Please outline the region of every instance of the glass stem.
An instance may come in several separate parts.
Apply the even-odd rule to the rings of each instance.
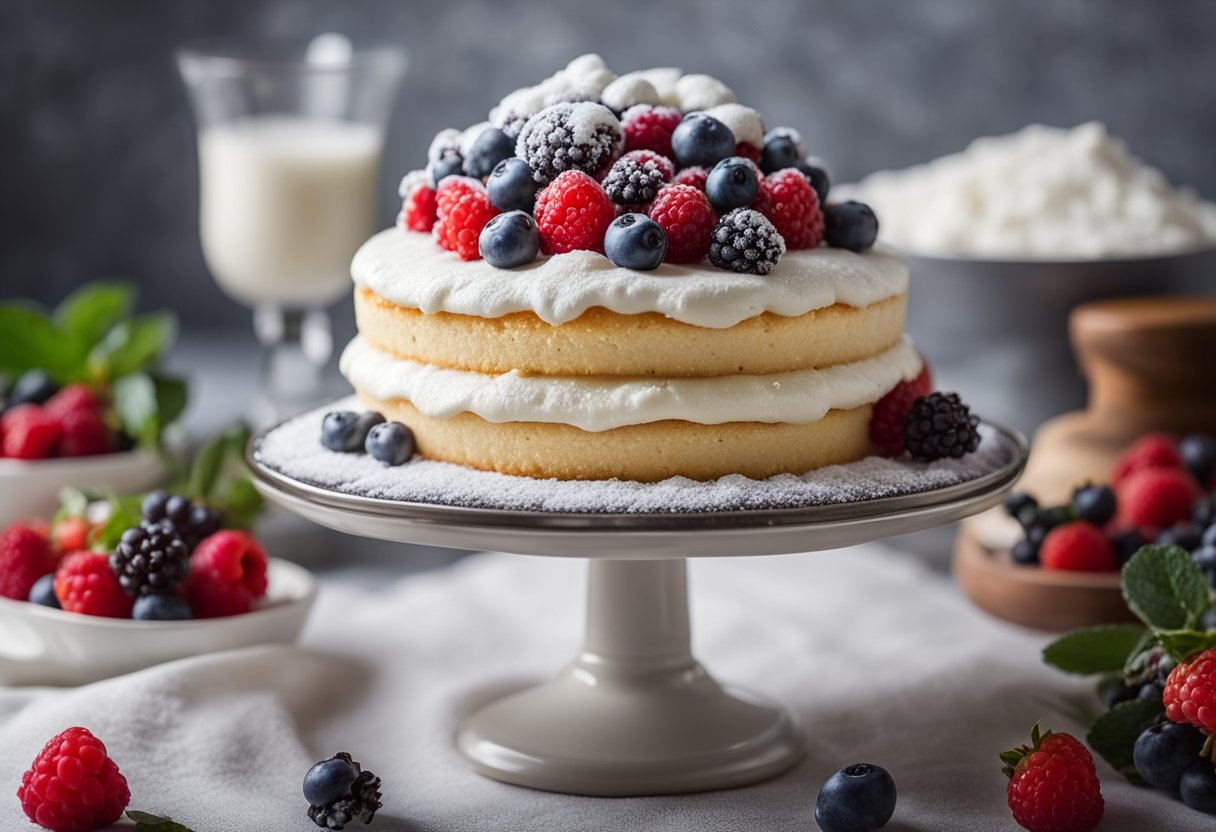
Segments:
[[[325,395],[325,370],[333,354],[333,336],[329,314],[323,309],[304,310],[263,304],[254,310],[254,329],[262,350],[259,400],[255,405],[254,422],[263,425],[275,422],[323,402]]]

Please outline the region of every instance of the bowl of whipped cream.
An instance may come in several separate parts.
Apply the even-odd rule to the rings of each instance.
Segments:
[[[1032,125],[1010,135],[976,139],[964,150],[909,169],[875,172],[858,183],[835,189],[833,197],[866,200],[880,217],[880,238],[906,256],[912,275],[908,329],[937,372],[937,387],[963,389],[977,411],[1029,432],[1050,417],[1084,405],[1085,387],[1068,344],[1068,314],[1077,304],[1098,298],[1174,294],[1211,294],[1216,288],[1216,206],[1188,189],[1171,185],[1160,171],[1138,159],[1100,123],[1090,122],[1071,129]]]

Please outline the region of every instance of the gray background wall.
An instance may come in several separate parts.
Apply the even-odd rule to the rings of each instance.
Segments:
[[[473,124],[505,91],[539,80],[579,53],[598,50],[618,72],[663,63],[719,75],[772,123],[801,127],[812,150],[830,161],[841,178],[854,178],[878,167],[902,166],[960,149],[973,136],[1011,131],[1031,121],[1068,125],[1100,118],[1171,178],[1216,198],[1213,140],[1216,124],[1216,5],[1207,0],[852,0],[848,3],[825,0],[617,0],[560,4],[555,1],[428,0],[424,2],[287,0],[4,0],[0,16],[0,296],[55,298],[86,277],[125,275],[142,284],[147,305],[176,305],[188,326],[246,325],[246,312],[221,294],[209,281],[197,238],[197,176],[191,119],[169,55],[176,44],[198,37],[239,33],[258,37],[305,36],[328,30],[401,42],[412,50],[413,63],[392,124],[382,181],[381,212],[385,225],[393,218],[395,182],[402,171],[417,166],[431,136],[441,127]]]

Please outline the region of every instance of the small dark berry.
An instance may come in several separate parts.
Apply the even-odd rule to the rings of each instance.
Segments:
[[[365,444],[366,451],[373,458],[389,466],[397,466],[409,461],[415,451],[415,440],[412,431],[402,423],[393,421],[376,425],[368,433]]]
[[[844,768],[832,775],[824,784],[817,797],[814,818],[823,832],[871,832],[885,826],[895,812],[897,792],[894,780],[886,770],[874,764],[860,763]]]
[[[1153,726],[1141,733],[1135,742],[1133,757],[1136,770],[1148,785],[1169,792],[1177,792],[1182,776],[1197,758],[1204,743],[1204,735],[1197,729],[1189,725],[1173,723],[1166,721]]]
[[[21,404],[44,404],[60,389],[54,381],[45,371],[38,369],[33,369],[24,373],[17,379],[9,393],[7,400],[7,407],[14,407]]]
[[[316,763],[311,767],[304,777],[303,786],[303,795],[310,805],[324,805],[338,800],[348,795],[358,775],[353,765],[345,760],[336,757]]]
[[[711,233],[709,253],[709,259],[715,266],[735,272],[766,275],[776,266],[785,251],[784,239],[768,219],[756,210],[740,208],[732,211],[721,218]]]
[[[1039,520],[1045,527],[1048,531],[1066,523],[1071,522],[1077,519],[1076,513],[1071,505],[1045,507],[1040,511]]]
[[[1200,496],[1192,505],[1190,519],[1198,527],[1202,529],[1208,529],[1216,524],[1216,494]]]
[[[1191,556],[1196,564],[1204,574],[1211,588],[1216,589],[1216,545],[1203,545],[1193,551]]]
[[[680,168],[699,166],[709,169],[723,159],[733,155],[736,143],[734,135],[724,123],[703,113],[697,112],[686,116],[674,130],[671,137],[672,148]]]
[[[654,270],[662,263],[667,249],[668,239],[665,230],[655,221],[641,213],[628,213],[617,218],[607,228],[604,244],[606,256],[618,267],[642,271]]]
[[[438,160],[429,164],[427,170],[431,180],[431,187],[436,188],[446,178],[450,176],[464,176],[463,160],[458,154],[448,153]]]
[[[488,264],[501,269],[509,269],[528,264],[535,260],[539,251],[539,236],[536,222],[531,215],[523,211],[513,211],[493,216],[483,228],[479,237],[479,251]]]
[[[366,824],[371,822],[382,805],[381,780],[371,772],[365,770],[345,752],[339,752],[329,763],[336,761],[343,763],[354,772],[355,776],[347,785],[346,789],[334,799],[321,803],[313,803],[311,797],[327,797],[337,792],[340,784],[346,781],[347,775],[340,767],[326,768],[315,776],[317,782],[310,782],[315,772],[323,763],[313,767],[306,776],[304,785],[305,795],[311,800],[307,815],[319,828],[331,830],[342,830],[347,824],[357,821]]]
[[[1112,489],[1104,485],[1094,485],[1090,484],[1075,490],[1072,496],[1072,506],[1079,518],[1098,526],[1103,526],[1113,518],[1117,510],[1116,498]]]
[[[1038,516],[1038,503],[1033,496],[1023,491],[1015,490],[1009,493],[1003,502],[1003,506],[1008,514],[1017,520],[1025,530],[1036,521]]]
[[[825,229],[825,240],[829,246],[853,251],[859,253],[869,250],[876,242],[879,226],[878,219],[869,205],[855,201],[849,201],[829,206],[824,213]]]
[[[1036,546],[1040,546],[1045,538],[1048,530],[1041,524],[1036,523],[1026,528],[1026,538]]]
[[[1118,704],[1135,699],[1139,692],[1139,686],[1128,685],[1124,679],[1119,678],[1105,688],[1102,694],[1102,699],[1107,708],[1111,708]]]
[[[642,206],[653,201],[659,191],[667,181],[667,174],[660,165],[652,159],[639,159],[626,155],[614,163],[602,183],[605,192],[615,205],[628,207]]]
[[[493,170],[487,182],[487,194],[492,204],[501,211],[506,212],[520,210],[531,213],[534,208],[536,195],[540,187],[530,166],[522,159],[510,158],[499,163]]]
[[[1216,473],[1216,438],[1203,434],[1193,434],[1185,437],[1180,441],[1178,449],[1185,465],[1199,483],[1206,488],[1212,481],[1213,474]]]
[[[978,430],[979,420],[961,400],[957,394],[937,392],[917,399],[907,415],[904,428],[905,446],[913,458],[922,461],[932,461],[945,458],[958,458],[977,449],[981,440]]]
[[[1039,551],[1040,547],[1028,539],[1022,539],[1013,546],[1011,552],[1012,557],[1015,562],[1021,565],[1031,566],[1039,564]]]
[[[165,503],[165,516],[177,527],[181,527],[188,523],[193,505],[189,498],[181,495],[171,495]]]
[[[1182,776],[1179,786],[1180,795],[1184,804],[1193,809],[1210,814],[1216,814],[1216,767],[1211,760],[1201,757],[1190,766]]]
[[[1146,542],[1136,528],[1127,528],[1119,531],[1110,536],[1109,540],[1115,552],[1118,565],[1121,569]]]
[[[193,617],[188,603],[182,598],[176,595],[155,594],[142,596],[136,599],[132,611],[132,618],[138,620],[162,621],[189,620]]]
[[[489,176],[498,164],[514,155],[515,140],[498,128],[490,127],[482,131],[474,141],[464,161],[464,174],[479,179]]]
[[[140,526],[126,529],[109,557],[109,564],[125,592],[132,597],[145,595],[170,593],[187,575],[189,564],[190,549],[172,521],[167,518],[157,522],[143,521]]]
[[[752,203],[759,191],[759,183],[755,171],[750,160],[740,157],[732,156],[716,164],[708,174],[706,184],[706,192],[711,204],[718,213],[723,214],[736,208],[746,207]]]
[[[778,127],[772,129],[766,133],[761,153],[760,166],[763,173],[767,174],[792,167],[797,167],[804,154],[796,133],[789,128]]]
[[[326,414],[322,422],[321,444],[329,450],[340,452],[356,452],[362,449],[364,436],[360,437],[356,428],[360,414],[353,411],[334,411]]]
[[[810,157],[797,164],[796,168],[806,176],[812,187],[816,192],[821,206],[826,206],[831,183],[829,175],[825,167],[816,159]]]
[[[157,490],[149,493],[144,497],[141,506],[141,514],[143,519],[155,522],[164,519],[166,515],[166,504],[170,495],[165,490]]]
[[[1189,522],[1183,521],[1160,532],[1153,542],[1159,545],[1175,545],[1192,552],[1200,547],[1202,538],[1200,530]]]
[[[38,605],[59,609],[61,605],[54,591],[54,573],[43,576],[36,581],[31,588],[28,597],[28,601]]]

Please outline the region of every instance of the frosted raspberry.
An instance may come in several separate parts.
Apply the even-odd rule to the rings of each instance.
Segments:
[[[40,406],[33,404],[22,404],[7,410],[0,419],[0,456],[31,460],[47,458],[51,455],[60,436],[61,428],[59,420],[49,414]]]
[[[692,186],[673,184],[661,190],[647,212],[668,234],[668,246],[665,261],[672,263],[699,263],[706,257],[710,244],[710,238],[718,219],[704,192]]]
[[[879,455],[890,457],[900,456],[905,450],[904,430],[906,418],[916,400],[932,392],[932,382],[928,364],[924,364],[920,374],[912,381],[902,380],[873,406],[869,431],[872,444]]]
[[[196,618],[210,618],[249,613],[258,599],[264,596],[267,590],[268,557],[256,540],[247,533],[235,530],[222,530],[203,540],[190,558],[190,572],[181,590]]]
[[[609,109],[598,103],[584,101],[575,103],[559,103],[547,107],[528,119],[518,136],[515,154],[529,164],[537,181],[543,184],[552,181],[564,171],[573,170],[595,175],[608,169],[623,151],[623,136],[620,122]]]
[[[698,166],[692,166],[680,170],[672,179],[672,184],[680,184],[692,186],[703,192],[706,192],[706,187],[708,172],[704,167]]]
[[[760,189],[753,206],[771,221],[784,238],[789,249],[808,249],[816,247],[822,242],[824,235],[824,219],[816,193],[804,175],[795,168],[788,168],[769,175],[760,181]]]
[[[32,586],[40,578],[55,571],[58,561],[46,536],[39,533],[27,525],[18,523],[10,526],[0,533],[0,596],[21,601],[27,600]]]
[[[123,590],[117,578],[110,568],[107,555],[89,551],[80,551],[65,558],[59,567],[54,580],[55,593],[63,610],[88,615],[113,618],[131,618],[132,600]]]
[[[752,162],[757,165],[757,170],[759,170],[758,165],[761,155],[761,148],[749,142],[739,142],[736,146],[734,155],[749,159]]]
[[[480,258],[478,243],[479,236],[486,223],[499,212],[490,202],[484,187],[479,181],[466,177],[450,176],[442,182],[437,192],[437,221],[433,230],[434,239],[442,248],[457,253],[462,260],[470,261]]]
[[[623,113],[621,122],[625,138],[625,151],[644,149],[653,151],[668,158],[674,158],[671,142],[671,135],[682,120],[682,114],[674,107],[639,104],[630,108]]]
[[[58,734],[47,743],[34,760],[30,769],[24,773],[17,794],[25,814],[33,823],[56,832],[83,832],[109,826],[118,820],[129,803],[130,794],[127,782],[108,753],[104,744],[85,728],[73,727]]]
[[[534,214],[536,218],[542,251],[547,254],[556,254],[579,250],[603,251],[604,236],[608,227],[616,216],[616,208],[603,189],[592,177],[580,171],[565,171],[537,194]]]

